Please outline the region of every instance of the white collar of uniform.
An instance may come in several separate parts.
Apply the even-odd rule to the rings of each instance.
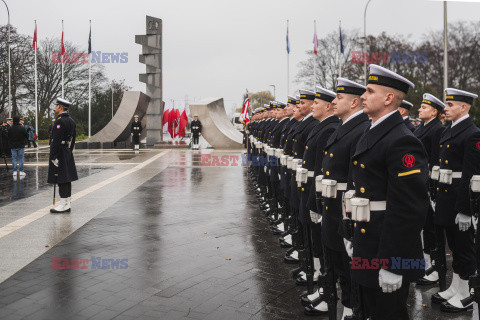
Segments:
[[[392,115],[396,112],[400,112],[397,110],[395,110],[385,115],[380,118],[374,123],[372,122],[370,129],[372,129],[376,126],[378,125]]]
[[[343,122],[342,126],[343,124],[344,126],[347,122],[363,113],[363,110],[360,110],[358,111],[353,114]]]
[[[287,117],[282,118],[284,119],[279,120],[279,123],[284,121],[285,120],[289,118]]]
[[[313,113],[309,113],[307,116],[302,119],[302,121],[303,121],[307,119],[313,115]]]
[[[466,115],[455,121],[453,121],[451,126],[452,128],[459,123],[464,120],[468,118],[469,118],[469,114]]]
[[[406,117],[403,117],[403,120],[407,120],[408,116],[404,116]]]

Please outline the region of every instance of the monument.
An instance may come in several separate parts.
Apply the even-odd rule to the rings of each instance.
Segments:
[[[162,125],[163,98],[162,57],[162,20],[151,16],[146,16],[146,35],[135,35],[135,43],[142,45],[142,53],[139,57],[139,62],[146,64],[146,73],[139,75],[139,81],[146,84],[146,93],[150,98],[146,116],[146,131],[147,145],[150,146],[163,142]]]

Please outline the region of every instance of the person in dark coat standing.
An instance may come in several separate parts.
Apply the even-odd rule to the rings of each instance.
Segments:
[[[137,150],[139,149],[140,137],[141,133],[143,129],[140,120],[139,122],[139,117],[140,116],[136,115],[134,116],[134,120],[131,125],[131,128],[132,142],[134,146],[134,149]]]
[[[198,121],[198,116],[196,115],[194,115],[194,119],[191,123],[192,141],[192,149],[198,149],[199,140],[199,136],[201,135],[202,128],[202,124],[199,119]]]
[[[416,128],[412,123],[409,117],[410,115],[410,111],[413,106],[413,104],[405,100],[403,100],[400,107],[398,109],[403,119],[405,124],[410,131],[414,132]]]
[[[20,123],[20,119],[17,117],[13,117],[13,124],[8,130],[8,140],[12,155],[13,175],[16,176],[17,174],[17,162],[19,167],[18,169],[20,176],[25,176],[25,173],[23,169],[24,163],[24,154],[25,142],[28,136],[27,132],[24,126]]]
[[[65,99],[61,98],[57,98],[55,104],[55,112],[57,116],[52,131],[52,139],[50,149],[48,176],[47,182],[51,184],[58,184],[59,188],[60,201],[58,205],[50,210],[51,213],[65,213],[71,211],[71,182],[78,180],[77,172],[74,159],[73,152],[76,136],[76,125],[73,119],[69,116],[68,111],[71,103]]]
[[[28,135],[28,139],[27,144],[28,142],[28,148],[30,148],[32,142],[33,145],[33,148],[37,148],[37,145],[35,141],[35,128],[32,126],[30,121],[28,121],[26,126],[25,127],[27,131]]]
[[[432,172],[432,168],[438,162],[438,156],[434,151],[439,144],[440,136],[445,128],[440,120],[444,113],[445,104],[441,100],[430,94],[424,93],[422,103],[419,109],[419,116],[422,122],[413,133],[423,144],[427,154],[429,166],[429,172]],[[437,246],[436,241],[434,222],[434,205],[436,190],[436,183],[430,179],[429,182],[429,194],[431,201],[426,221],[423,230],[423,243],[424,257],[426,265],[426,276],[417,281],[417,285],[431,285],[436,283],[439,279],[438,272],[431,269],[431,259],[430,255]]]
[[[423,145],[406,126],[398,109],[409,89],[415,87],[412,82],[389,70],[371,63],[366,92],[361,97],[364,110],[372,119],[372,124],[358,141],[355,152],[351,160],[353,165],[352,173],[355,190],[355,198],[351,198],[352,218],[355,222],[354,227],[352,265],[351,277],[359,286],[367,319],[408,319],[407,301],[411,282],[423,277],[424,271],[421,233],[428,211],[428,162]]]
[[[452,121],[442,133],[439,143],[438,164],[440,171],[437,191],[434,221],[437,228],[437,235],[439,230],[445,234],[448,246],[452,252],[452,265],[453,273],[451,285],[448,289],[437,293],[432,296],[432,303],[442,303],[441,310],[445,312],[458,312],[473,309],[473,297],[470,293],[469,278],[476,273],[476,258],[474,240],[474,227],[472,221],[473,213],[470,204],[470,183],[472,176],[480,174],[480,130],[474,123],[469,113],[474,100],[478,96],[472,93],[448,87],[445,91],[446,106],[445,111],[447,120]],[[441,251],[445,247],[445,243],[440,243],[442,237],[437,237],[438,245]]]

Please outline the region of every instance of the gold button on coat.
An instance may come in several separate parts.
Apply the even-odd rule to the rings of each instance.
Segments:
[[[448,160],[445,160],[445,164],[448,164]]]
[[[301,190],[302,190],[303,193],[304,190],[303,186]]]
[[[361,193],[365,193],[365,188],[361,187],[360,190]]]
[[[308,150],[308,146],[306,146],[306,150]]]
[[[330,153],[330,157],[332,158],[333,157],[333,153]]]
[[[326,173],[327,176],[330,174],[328,170]]]
[[[356,161],[354,161],[353,164],[356,165],[359,163]]]
[[[362,234],[365,234],[366,230],[362,228],[361,231]]]

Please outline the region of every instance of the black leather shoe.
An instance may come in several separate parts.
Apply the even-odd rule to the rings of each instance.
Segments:
[[[432,303],[440,304],[447,301],[448,300],[443,298],[437,293],[436,293],[432,295],[431,298]]]
[[[302,306],[306,307],[310,305],[314,305],[315,306],[322,301],[323,301],[323,295],[318,295],[320,296],[312,301],[311,302],[308,298],[308,292],[306,292],[300,296],[300,298]]]
[[[317,305],[311,304],[304,308],[304,314],[310,316],[316,316],[328,314],[328,311],[320,311],[314,308]]]
[[[58,214],[65,213],[70,213],[71,211],[71,209],[70,208],[66,210],[60,211],[58,211],[52,208],[51,210],[50,208],[50,213]]]
[[[297,267],[299,268],[296,268],[290,271],[291,274],[293,279],[296,279],[298,277],[299,273],[303,271],[303,268],[301,267]]]
[[[304,279],[300,276],[299,275],[296,279],[296,284],[300,286],[306,286],[307,284],[307,280]],[[316,286],[317,283],[318,282],[314,280],[313,282]]]
[[[288,264],[299,264],[299,259],[295,259],[290,256],[291,255],[286,255],[284,258],[284,262]]]
[[[283,248],[290,248],[293,246],[285,241],[280,241],[280,247]]]
[[[460,308],[454,306],[447,302],[445,302],[441,304],[441,311],[451,313],[456,313],[473,309],[473,296],[470,296],[460,301],[464,307]]]
[[[416,284],[422,286],[433,285],[439,282],[439,280],[433,281],[425,279],[426,278],[421,278],[416,281]]]

